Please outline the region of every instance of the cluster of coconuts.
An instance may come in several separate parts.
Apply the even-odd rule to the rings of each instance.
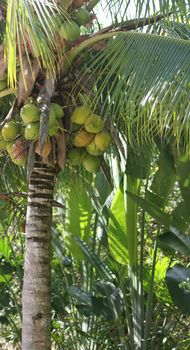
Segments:
[[[3,128],[0,132],[0,151],[7,151],[13,163],[14,163],[21,166],[25,165],[27,158],[27,151],[26,144],[24,144],[23,139],[20,137],[22,132],[21,130],[21,126],[20,122],[15,120],[11,120],[11,121],[6,123]]]
[[[97,173],[100,168],[100,162],[99,158],[108,148],[111,142],[111,136],[109,132],[104,129],[104,122],[100,116],[92,113],[92,110],[87,105],[76,107],[71,116],[71,125],[72,131],[69,137],[68,145],[67,158],[70,165],[75,166],[83,165],[86,170],[91,173]],[[5,124],[0,132],[0,151],[6,151],[10,157],[13,163],[22,166],[27,162],[28,144],[30,141],[38,141],[39,137],[40,121],[40,111],[34,103],[27,103],[20,109],[20,115],[16,115],[11,121],[5,123]],[[51,149],[51,141],[50,137],[55,136],[59,133],[62,128],[62,124],[61,120],[64,114],[62,107],[56,103],[52,103],[51,102],[49,112],[48,139],[46,143],[47,148]],[[36,151],[38,154],[39,143],[36,142]]]
[[[88,10],[84,7],[82,7],[77,9],[71,13],[71,18],[73,19],[64,20],[64,22],[62,22],[63,18],[60,14],[55,15],[54,18],[59,29],[59,34],[60,32],[61,37],[67,41],[74,41],[78,39],[80,35],[80,27],[85,25],[90,22],[90,19],[91,15]],[[62,7],[65,11],[65,0],[64,1],[60,3],[60,7]]]
[[[40,111],[37,106],[33,103],[29,103],[24,105],[20,111],[20,117],[16,117],[15,119],[10,121],[5,124],[0,133],[0,151],[7,151],[13,162],[18,165],[22,166],[26,163],[27,157],[27,141],[36,141],[39,139],[40,119]],[[48,135],[51,136],[57,135],[61,126],[60,122],[63,115],[63,109],[59,105],[55,103],[51,103],[49,113],[49,124]]]
[[[72,145],[68,152],[67,156],[69,163],[73,166],[83,165],[86,170],[91,173],[97,173],[100,168],[100,162],[99,158],[107,149],[111,142],[111,136],[108,131],[104,130],[104,122],[100,116],[92,113],[91,109],[87,106],[83,105],[76,108],[71,116],[72,128],[72,135],[70,139]]]

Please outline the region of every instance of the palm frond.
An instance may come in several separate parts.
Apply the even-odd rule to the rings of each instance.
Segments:
[[[159,22],[159,25],[166,34],[167,35],[172,37],[179,38],[186,40],[190,40],[190,28],[189,24],[172,22],[169,23],[163,20]]]
[[[5,54],[8,65],[8,69],[9,85],[14,88],[17,80],[16,73],[17,64],[19,64],[22,70],[22,59],[23,53],[25,53],[30,63],[31,52],[34,57],[37,57],[42,66],[48,71],[55,72],[57,63],[57,56],[60,57],[62,49],[57,33],[58,33],[58,26],[55,14],[59,12],[58,8],[55,1],[51,1],[19,0],[15,2],[14,0],[7,0],[7,7],[6,29],[5,48]],[[62,10],[63,19],[64,18],[64,14]]]
[[[130,141],[133,134],[140,139],[144,135],[151,138],[156,134],[173,134],[178,145],[181,137],[184,137],[186,144],[189,144],[190,139],[189,130],[189,117],[190,113],[189,100],[190,91],[189,87],[190,79],[190,66],[189,61],[190,49],[190,45],[189,41],[177,38],[162,37],[157,35],[131,32],[132,33],[122,33],[108,43],[107,47],[104,51],[97,54],[87,65],[88,68],[96,79],[95,89],[94,110],[100,103],[102,106],[102,115],[106,116],[111,115],[113,122],[120,126],[121,130],[125,129]]]
[[[106,0],[104,1],[100,1],[98,7],[104,11],[105,15],[105,20],[110,23],[115,22],[119,22],[125,20],[136,18],[138,19],[142,17],[144,18],[149,17],[153,15],[162,14],[167,17],[171,16],[174,20],[183,21],[189,19],[190,9],[189,2],[184,0],[183,1],[179,0],[175,1],[169,0],[163,0],[159,1],[155,0],[127,0],[129,1],[121,0]]]

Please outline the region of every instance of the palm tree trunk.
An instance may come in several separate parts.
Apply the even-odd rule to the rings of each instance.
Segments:
[[[41,161],[36,161],[34,165],[34,170],[29,180],[28,201],[26,220],[26,245],[25,250],[24,279],[22,297],[23,316],[22,335],[22,350],[51,350],[51,278],[50,257],[51,235],[50,231],[52,218],[52,208],[55,172],[55,166],[43,164]]]

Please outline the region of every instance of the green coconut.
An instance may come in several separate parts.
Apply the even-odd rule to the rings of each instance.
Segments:
[[[20,112],[20,115],[25,125],[27,125],[29,124],[40,120],[40,111],[35,104],[31,103],[30,103],[23,106]]]
[[[21,157],[19,157],[15,158],[11,157],[12,162],[17,165],[20,166],[24,166],[26,164],[27,158],[28,157],[23,156]]]
[[[94,115],[89,116],[86,121],[85,124],[85,128],[88,132],[93,133],[98,133],[103,129],[104,123],[102,119],[96,114],[92,114]]]
[[[63,20],[63,15],[59,13],[58,13],[54,15],[52,19],[55,26],[56,30],[60,29],[61,25],[62,24],[64,19]]]
[[[71,116],[71,119],[72,123],[79,124],[81,124],[79,125],[85,124],[86,121],[90,114],[92,113],[89,107],[87,106],[81,106],[76,108]]]
[[[57,120],[55,120],[55,123],[51,126],[49,128],[48,135],[50,136],[54,136],[58,134],[60,127],[60,126]]]
[[[0,151],[6,150],[6,143],[2,137],[0,135]]]
[[[91,143],[94,138],[94,134],[90,133],[89,133],[85,130],[84,129],[80,129],[80,130],[76,132],[76,133],[71,139],[72,143],[77,147],[85,147],[90,143]]]
[[[2,135],[3,140],[7,142],[8,141],[12,141],[18,136],[20,132],[20,128],[17,122],[16,124],[14,121],[9,121],[11,122],[7,122],[2,129],[1,133]]]
[[[60,30],[60,34],[64,39],[69,41],[73,41],[79,38],[80,34],[80,28],[76,22],[71,20],[72,21],[67,21],[62,24]]]
[[[87,9],[83,8],[81,8],[77,10],[75,16],[75,18],[77,22],[80,26],[83,25],[87,24],[90,20],[90,14]]]
[[[82,164],[83,161],[87,154],[87,153],[84,148],[72,148],[72,149],[68,151],[67,157],[70,164],[74,166],[76,166]]]
[[[37,122],[33,122],[35,123],[31,123],[26,126],[24,132],[24,136],[26,140],[37,140],[39,137],[39,130],[40,124]]]
[[[61,119],[62,118],[64,114],[63,110],[61,106],[55,103],[51,103],[50,107],[51,106],[52,107],[57,119]]]
[[[99,171],[100,167],[100,162],[98,158],[93,156],[89,154],[90,155],[87,155],[83,161],[83,163],[82,163],[84,167],[88,172],[93,173],[97,173]]]
[[[11,154],[13,142],[6,142],[6,151],[10,154]]]
[[[52,106],[50,106],[49,113],[49,128],[52,128],[56,123],[56,115],[54,110]]]
[[[112,140],[110,133],[109,133],[106,131],[101,131],[101,132],[96,134],[95,139],[95,141],[94,139],[96,145],[101,151],[105,151],[108,147],[110,144]]]
[[[90,154],[94,156],[98,156],[103,154],[103,152],[99,149],[95,143],[94,139],[90,144],[86,146],[86,151]]]

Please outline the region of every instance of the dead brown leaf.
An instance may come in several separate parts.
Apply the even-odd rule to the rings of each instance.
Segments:
[[[66,140],[65,133],[63,132],[57,135],[56,134],[57,148],[57,160],[59,167],[63,170],[65,166],[66,158]]]
[[[52,150],[52,146],[50,141],[47,141],[44,146],[42,152],[40,152],[40,145],[38,140],[36,144],[35,152],[44,158],[48,158],[49,155]]]
[[[27,157],[27,143],[24,139],[20,138],[16,140],[12,146],[12,149],[11,154],[13,158],[18,159]]]
[[[40,67],[37,59],[31,59],[30,65],[28,59],[26,56],[23,59],[22,64],[23,62],[23,67],[20,71],[19,75],[18,90],[18,102],[19,104],[24,101],[26,101],[29,96],[30,96],[34,86],[35,81],[38,75]]]

